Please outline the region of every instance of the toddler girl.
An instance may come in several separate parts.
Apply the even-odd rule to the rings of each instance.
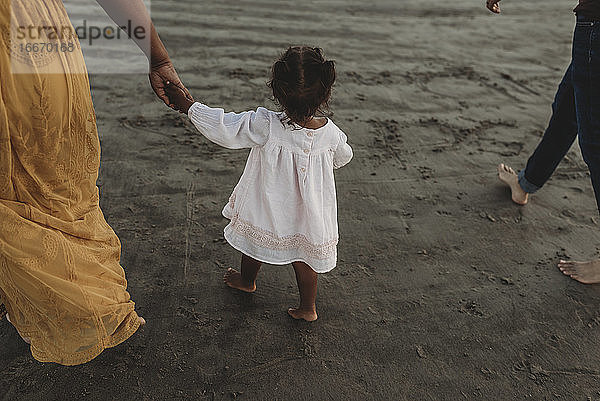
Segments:
[[[262,263],[281,265],[291,263],[295,270],[300,296],[300,306],[287,311],[294,319],[316,320],[317,273],[326,273],[336,266],[338,234],[336,193],[333,170],[342,167],[350,161],[353,155],[352,149],[347,143],[347,137],[330,119],[318,116],[327,106],[336,76],[334,62],[325,60],[320,48],[290,47],[273,66],[271,79],[268,84],[281,108],[279,113],[260,107],[255,111],[240,113],[225,113],[223,109],[210,107],[190,100],[182,90],[173,84],[168,84],[166,90],[173,108],[187,114],[197,129],[210,140],[229,149],[251,148],[244,172],[222,212],[230,221],[224,230],[224,237],[230,245],[242,253],[241,272],[229,268],[223,280],[229,286],[249,293],[256,290],[256,278]]]

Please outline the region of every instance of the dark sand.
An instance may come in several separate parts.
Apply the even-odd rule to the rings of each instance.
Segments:
[[[355,151],[355,161],[337,173],[340,224],[339,267],[320,278],[319,321],[309,324],[291,320],[285,310],[298,299],[292,267],[264,267],[255,295],[240,294],[222,285],[225,268],[239,265],[239,255],[223,241],[221,209],[243,169],[247,151],[228,151],[207,142],[180,116],[169,111],[155,98],[144,76],[92,76],[92,84],[103,148],[101,177],[102,207],[123,243],[123,258],[132,296],[149,324],[126,343],[83,366],[68,368],[34,362],[12,327],[0,321],[0,400],[149,400],[153,399],[244,400],[556,400],[600,400],[600,286],[583,286],[563,276],[555,266],[560,258],[584,259],[598,256],[598,215],[585,165],[575,145],[548,185],[525,207],[516,207],[496,177],[495,165],[503,161],[522,169],[548,121],[553,94],[568,64],[574,19],[571,2],[558,0],[540,2],[502,1],[505,16],[489,15],[480,1],[462,0],[449,2],[380,0],[373,3],[353,0],[305,1],[302,7],[273,0],[204,2],[153,0],[153,17],[185,82],[196,97],[209,104],[239,111],[271,104],[265,83],[269,65],[277,53],[290,43],[319,44],[338,62],[339,79],[332,106],[336,123],[347,132]]]

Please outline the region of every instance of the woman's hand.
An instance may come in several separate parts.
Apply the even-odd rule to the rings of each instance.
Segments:
[[[96,0],[119,27],[123,27],[129,25],[137,27],[149,28],[148,36],[140,38],[135,35],[130,36],[147,57],[150,64],[149,80],[152,87],[157,96],[166,104],[170,106],[169,100],[165,92],[166,81],[171,82],[176,85],[191,99],[189,92],[182,83],[176,71],[171,62],[167,51],[156,30],[145,5],[142,0]]]
[[[187,114],[190,108],[194,102],[189,95],[183,89],[176,85],[171,82],[167,82],[165,88],[166,94],[169,100],[169,106],[183,114]]]
[[[172,102],[171,103],[166,92],[167,81],[169,82],[174,86],[178,87],[189,101],[193,103],[193,99],[189,92],[182,83],[171,61],[170,60],[157,64],[151,66],[149,76],[150,83],[157,96],[168,106],[175,110],[180,111],[180,109],[175,108]]]
[[[494,13],[499,14],[501,12],[499,4],[498,4],[500,0],[486,0],[486,7],[491,11]]]

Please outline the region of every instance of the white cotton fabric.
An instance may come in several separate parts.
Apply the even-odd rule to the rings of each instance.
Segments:
[[[224,237],[232,247],[260,261],[271,264],[286,264],[302,260],[318,273],[328,272],[336,266],[338,233],[336,192],[333,170],[342,167],[352,159],[353,153],[347,142],[347,136],[330,120],[320,129],[307,129],[282,122],[285,115],[262,108],[242,113],[225,113],[223,109],[210,107],[195,102],[187,113],[195,127],[209,140],[229,149],[251,148],[245,169],[222,213],[230,222],[224,230]]]

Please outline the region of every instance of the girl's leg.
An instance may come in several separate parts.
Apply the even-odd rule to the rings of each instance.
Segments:
[[[317,319],[316,307],[317,285],[317,279],[318,275],[310,266],[303,262],[294,262],[293,265],[295,271],[300,297],[300,304],[298,308],[292,308],[288,309],[288,313],[295,319],[303,319],[307,321],[313,321]]]
[[[256,260],[242,253],[241,268],[241,273],[231,268],[228,269],[224,277],[224,282],[230,287],[241,290],[245,292],[254,292],[256,289],[256,278],[260,269],[262,262]]]

